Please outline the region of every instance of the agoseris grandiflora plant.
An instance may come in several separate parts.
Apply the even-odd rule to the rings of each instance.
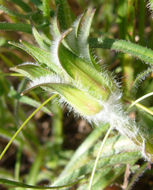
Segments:
[[[69,110],[82,117],[91,123],[96,123],[97,125],[102,122],[109,123],[113,128],[118,130],[122,134],[128,136],[138,147],[141,151],[144,157],[152,161],[152,147],[149,141],[145,137],[142,132],[140,132],[135,122],[129,118],[127,113],[124,110],[121,100],[122,95],[120,91],[119,86],[112,75],[105,69],[101,68],[93,57],[88,42],[88,38],[92,20],[95,12],[93,9],[89,9],[72,24],[72,26],[66,30],[61,32],[62,27],[56,18],[54,18],[51,28],[51,33],[53,38],[50,49],[46,48],[43,37],[33,28],[33,33],[40,47],[39,48],[25,42],[20,45],[14,44],[28,52],[36,59],[37,63],[24,63],[12,69],[22,74],[30,79],[30,83],[28,88],[24,91],[28,91],[34,88],[39,87],[50,93],[57,93],[61,97],[57,100],[62,104],[66,104]]]

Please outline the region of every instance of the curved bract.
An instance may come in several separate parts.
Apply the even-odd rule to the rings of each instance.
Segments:
[[[21,44],[14,44],[19,47],[20,47],[31,54],[33,56],[37,63],[28,63],[20,65],[12,69],[13,70],[22,74],[31,80],[30,87],[25,92],[37,87],[41,87],[46,91],[59,94],[60,98],[59,102],[68,106],[68,108],[84,118],[88,121],[98,124],[102,122],[108,123],[122,134],[128,136],[138,147],[142,152],[144,157],[145,157],[149,160],[153,160],[152,153],[152,144],[146,140],[145,134],[141,132],[135,122],[129,118],[123,107],[121,100],[121,93],[117,83],[107,70],[100,69],[97,63],[94,59],[89,46],[88,39],[91,24],[95,11],[94,9],[89,8],[85,13],[81,15],[72,25],[70,19],[68,18],[69,23],[59,21],[59,27],[57,22],[60,16],[59,12],[57,13],[57,17],[53,19],[53,22],[51,26],[51,30],[53,37],[51,44],[50,52],[46,49],[43,41],[38,45],[42,46],[39,48],[25,42],[21,42]],[[35,28],[33,31],[36,39],[41,38]]]

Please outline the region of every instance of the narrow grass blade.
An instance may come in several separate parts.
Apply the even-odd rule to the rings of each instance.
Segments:
[[[10,140],[0,155],[0,161],[4,155],[12,143],[13,141],[23,128],[34,115],[44,106],[51,100],[56,96],[58,95],[56,94],[55,94],[49,98],[38,107],[25,121],[19,128],[17,131]]]
[[[134,104],[136,105],[136,107],[140,108],[146,112],[152,115],[153,115],[153,111],[150,109],[139,103]]]
[[[153,92],[149,93],[139,98],[133,102],[132,103],[129,108],[133,107],[135,105],[139,102],[147,98],[148,97],[152,96],[153,94]]]
[[[76,184],[81,180],[83,179],[79,179],[79,180],[69,184],[60,186],[55,186],[51,187],[50,185],[50,187],[44,186],[37,186],[29,185],[24,183],[11,180],[0,178],[0,184],[1,184],[12,187],[20,187],[34,189],[46,189],[44,190],[51,189],[61,189],[72,186]]]
[[[30,24],[20,23],[12,23],[0,22],[0,30],[9,31],[18,31],[22,32],[29,33],[31,34],[32,32],[32,28]]]

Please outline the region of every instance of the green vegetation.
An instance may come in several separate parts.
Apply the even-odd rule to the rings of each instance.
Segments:
[[[0,64],[0,152],[0,187],[11,190],[38,189],[58,189],[99,190],[109,187],[129,190],[135,188],[135,183],[144,172],[146,176],[153,175],[147,170],[149,162],[153,162],[153,84],[153,47],[152,43],[153,37],[152,27],[153,23],[152,14],[153,4],[151,0],[147,2],[134,0],[99,0],[87,2],[78,0],[69,1],[65,0],[0,0]],[[147,190],[151,189],[148,182]]]

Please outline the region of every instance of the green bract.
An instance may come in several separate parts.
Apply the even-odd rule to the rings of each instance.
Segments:
[[[90,122],[98,123],[103,122],[108,123],[115,128],[122,134],[127,136],[132,139],[148,160],[152,160],[152,144],[146,137],[148,136],[139,130],[135,122],[129,118],[125,112],[121,103],[121,94],[117,84],[109,72],[101,69],[93,57],[88,42],[88,38],[92,20],[95,11],[92,9],[88,9],[85,13],[80,16],[73,24],[71,18],[62,18],[59,11],[56,17],[52,20],[51,31],[53,39],[51,43],[44,35],[39,34],[37,30],[33,27],[33,34],[40,47],[36,47],[26,42],[21,42],[20,44],[14,43],[13,44],[29,53],[35,59],[37,63],[25,63],[14,68],[12,70],[20,73],[29,78],[31,81],[29,86],[24,93],[34,88],[39,87],[50,93],[57,93],[60,97],[59,102],[62,104],[66,104],[70,110],[72,110],[77,114],[81,116]]]
[[[53,34],[53,41],[51,44],[51,52],[48,52],[47,47],[46,50],[43,40],[40,44],[40,39],[42,39],[40,35],[34,27],[33,31],[34,35],[39,42],[40,48],[34,46],[25,42],[21,42],[21,44],[13,44],[23,49],[32,55],[36,59],[37,63],[25,63],[16,67],[11,69],[22,74],[27,77],[32,81],[28,90],[32,88],[41,87],[49,91],[58,93],[62,97],[62,102],[66,103],[74,109],[74,111],[84,117],[93,116],[100,112],[103,108],[103,105],[99,102],[107,100],[112,92],[116,88],[114,82],[109,78],[108,74],[99,72],[96,68],[96,64],[90,52],[89,46],[87,41],[92,18],[94,14],[94,10],[90,9],[80,17],[77,21],[75,21],[71,28],[65,32],[60,34],[60,30],[57,25],[57,21],[56,17],[53,21],[53,25],[51,25],[51,29]]]

